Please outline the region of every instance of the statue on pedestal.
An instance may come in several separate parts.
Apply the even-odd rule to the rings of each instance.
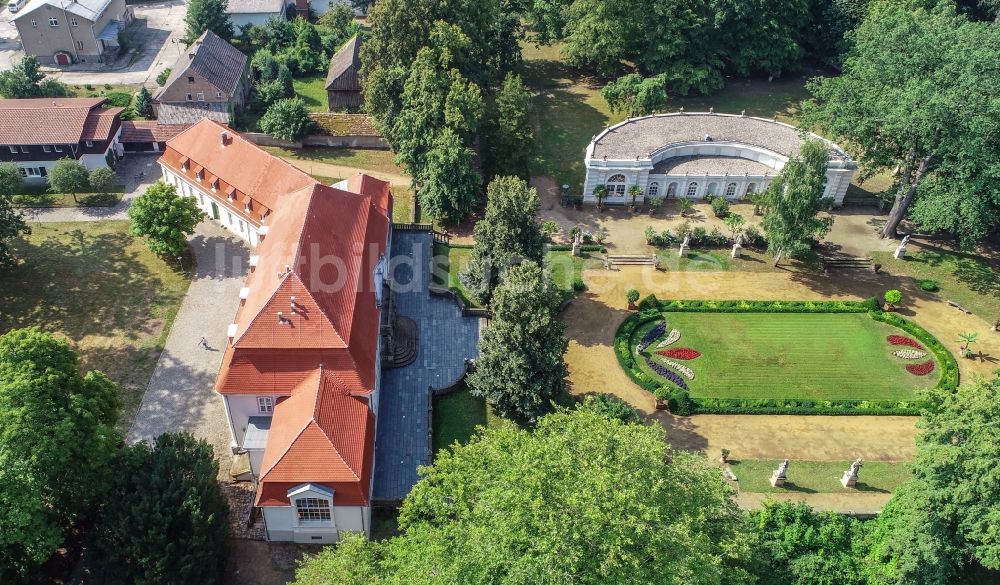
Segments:
[[[734,258],[740,258],[742,251],[742,239],[743,237],[741,233],[737,237],[732,249],[731,256]]]
[[[578,232],[574,237],[572,245],[572,255],[577,257],[581,256],[582,234]]]
[[[690,235],[686,235],[683,241],[680,246],[679,251],[679,257],[685,257],[688,255],[689,249]]]
[[[786,458],[773,473],[770,480],[772,487],[782,487],[787,480],[787,469],[790,461]]]
[[[894,254],[894,258],[899,259],[904,259],[906,252],[906,247],[910,238],[909,234],[903,237]]]
[[[845,471],[841,481],[842,485],[846,488],[853,487],[857,484],[859,470],[863,463],[863,459],[859,457],[850,466],[849,470]]]

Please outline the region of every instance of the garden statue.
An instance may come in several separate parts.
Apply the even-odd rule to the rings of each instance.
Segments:
[[[841,481],[842,485],[846,488],[853,487],[857,484],[859,470],[862,465],[862,458],[858,457],[850,466],[849,470],[845,471]]]
[[[906,234],[903,238],[894,253],[894,258],[898,259],[902,259],[905,257],[906,249],[910,236]]]
[[[689,251],[690,235],[685,235],[685,237],[679,248],[679,257],[687,257]]]
[[[582,256],[581,255],[582,234],[578,231],[574,236],[572,247],[572,255],[576,257]]]
[[[772,487],[776,487],[783,486],[787,479],[787,469],[790,461],[786,458],[778,467],[772,475],[770,480]]]
[[[738,235],[732,249],[731,256],[734,258],[740,258],[742,251],[742,234]]]

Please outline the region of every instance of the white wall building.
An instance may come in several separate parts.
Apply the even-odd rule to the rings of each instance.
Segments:
[[[605,204],[630,203],[629,188],[638,184],[644,197],[703,199],[710,196],[723,196],[730,200],[742,199],[766,188],[791,157],[796,155],[807,138],[822,140],[830,146],[824,197],[833,198],[835,206],[841,205],[858,165],[838,146],[816,135],[776,121],[741,115],[684,112],[671,114],[660,114],[626,120],[603,131],[588,145],[585,162],[587,171],[583,194],[585,201],[595,202],[594,187],[604,184],[609,189]]]

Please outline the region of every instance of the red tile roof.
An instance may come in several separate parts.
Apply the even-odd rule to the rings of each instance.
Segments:
[[[279,401],[275,407],[267,446],[264,453],[257,504],[267,506],[288,506],[287,491],[292,487],[306,482],[328,486],[335,491],[334,505],[368,505],[371,477],[375,418],[365,398],[352,396],[348,387],[331,371],[320,366],[292,390],[291,397]]]
[[[103,110],[98,107],[105,102],[105,98],[35,98],[31,99],[0,99],[0,144],[12,145],[51,144],[73,144],[85,139],[107,140],[112,122],[121,112],[120,108]],[[91,135],[83,136],[87,130]]]
[[[189,126],[177,124],[173,125],[169,124],[160,124],[156,121],[122,121],[122,137],[121,141],[124,143],[140,143],[165,142],[172,138]]]

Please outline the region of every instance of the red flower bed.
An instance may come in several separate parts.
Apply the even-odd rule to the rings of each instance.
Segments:
[[[898,346],[900,345],[907,346],[923,350],[924,348],[921,344],[917,342],[917,341],[907,337],[898,335],[888,335],[887,340],[890,344]]]
[[[656,352],[658,354],[670,358],[685,360],[689,360],[694,359],[700,356],[700,352],[696,350],[688,348],[674,348]]]
[[[906,370],[912,374],[920,376],[926,375],[933,371],[935,366],[933,359],[925,362],[917,364],[910,364],[905,366]]]

